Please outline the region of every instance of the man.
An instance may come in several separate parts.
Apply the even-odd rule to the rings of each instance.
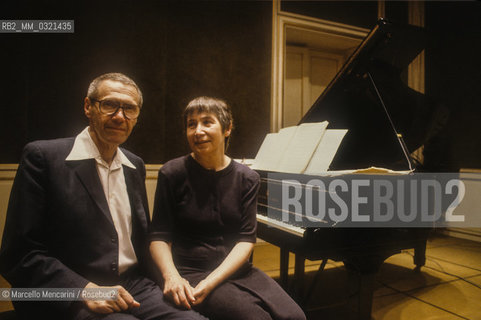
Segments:
[[[51,302],[14,301],[16,312],[26,319],[56,319],[204,319],[192,311],[178,310],[164,301],[160,288],[145,276],[149,262],[147,235],[149,216],[145,186],[145,169],[142,159],[119,147],[130,135],[140,113],[142,104],[142,94],[136,83],[123,74],[109,73],[96,78],[90,85],[84,103],[84,111],[89,121],[89,126],[75,138],[31,142],[25,147],[11,193],[0,257],[0,271],[13,287],[36,288],[85,288],[112,287],[118,289],[118,300],[55,301]]]

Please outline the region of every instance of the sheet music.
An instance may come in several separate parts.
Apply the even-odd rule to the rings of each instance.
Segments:
[[[322,122],[312,123],[304,123],[298,126],[294,135],[288,144],[286,148],[282,150],[283,154],[280,162],[277,167],[277,171],[289,173],[303,173],[307,167],[314,153],[326,130],[328,124],[327,120]]]
[[[344,137],[347,132],[347,129],[328,129],[324,134],[309,164],[304,172],[305,174],[309,174],[316,175],[328,171],[330,165]]]
[[[261,146],[256,156],[252,165],[252,169],[267,170],[271,164],[270,161],[274,161],[276,159],[273,159],[275,152],[275,146],[277,137],[277,133],[269,133],[265,137]]]
[[[277,168],[287,146],[297,130],[297,126],[283,128],[277,133],[271,133],[267,134],[255,158],[255,160],[252,166],[253,169],[264,170],[277,171]]]

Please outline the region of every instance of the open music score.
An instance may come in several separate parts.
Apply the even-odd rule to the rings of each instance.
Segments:
[[[337,151],[347,130],[327,130],[328,122],[324,121],[322,122],[306,123],[281,129],[278,133],[273,133],[267,134],[257,154],[252,166],[253,169],[258,170],[281,172],[292,173],[319,174],[328,170],[329,166]]]

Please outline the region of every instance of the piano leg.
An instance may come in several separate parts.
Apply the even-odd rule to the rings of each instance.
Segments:
[[[372,303],[373,299],[373,294],[375,282],[376,273],[359,273],[353,270],[350,270],[348,276],[349,294],[350,292],[349,306],[352,308],[351,317],[348,318],[354,320],[371,320]]]
[[[349,306],[351,309],[349,320],[371,320],[372,303],[375,284],[375,278],[380,266],[386,258],[386,256],[376,256],[363,257],[362,259],[354,259],[351,261],[343,261],[348,273],[348,284]],[[303,306],[309,299],[309,294],[314,288],[310,288],[308,294],[304,297],[305,261],[306,257],[303,254],[295,253],[295,267],[293,289],[293,298]],[[280,265],[280,279],[282,287],[287,290],[289,250],[281,248]],[[324,270],[327,260],[325,258],[320,267],[320,271]],[[319,275],[316,275],[314,283],[317,283]]]
[[[286,291],[288,287],[288,272],[289,254],[289,250],[283,247],[280,247],[280,284]]]
[[[344,262],[346,268],[348,272],[348,279],[349,286],[348,290],[349,296],[349,305],[352,310],[350,320],[371,320],[371,316],[373,295],[376,274],[380,266],[383,262],[385,258],[381,258],[376,256],[366,260],[356,261],[354,263]],[[305,256],[301,254],[295,254],[295,268],[293,290],[293,298],[304,307],[309,299],[309,295],[313,288],[310,288],[308,294],[304,297],[305,261]],[[323,271],[328,259],[324,259],[320,267],[320,272]],[[289,251],[285,249],[287,258],[286,265],[288,265]],[[319,276],[317,273],[314,283],[316,284]],[[281,248],[281,265],[283,256]],[[283,273],[281,269],[281,279],[283,279]],[[287,268],[284,276],[287,277]]]
[[[426,243],[423,244],[425,245],[420,244],[416,247],[414,249],[414,258],[413,256],[414,263],[416,266],[414,270],[419,272],[421,269],[421,267],[425,265],[425,261],[426,259],[425,255],[426,247]]]
[[[382,253],[370,255],[353,256],[349,259],[343,261],[345,267],[348,272],[349,300],[349,305],[352,311],[352,317],[349,319],[364,320],[371,320],[372,302],[376,275],[384,261],[388,257],[393,254],[392,253]]]
[[[297,297],[299,303],[302,302],[303,292],[304,294],[305,263],[305,259],[304,255],[300,254],[295,254],[295,275],[294,292],[294,296]]]
[[[294,297],[300,303],[303,296],[304,288],[305,262],[305,257],[300,254],[295,254],[295,267],[293,289],[292,293]],[[280,250],[280,284],[284,289],[288,291],[288,272],[289,254],[289,250],[281,247]]]
[[[302,306],[306,306],[308,302],[311,297],[313,290],[314,292],[315,287],[318,283],[321,275],[324,270],[327,263],[328,259],[323,259],[321,264],[318,269],[314,278],[311,282],[307,291],[303,299],[301,304]]]
[[[414,270],[416,271],[420,271],[421,267],[425,265],[426,259],[426,251],[427,235],[429,234],[429,230],[424,229],[420,229],[417,233],[418,233],[417,237],[422,240],[417,241],[414,247],[414,254],[413,261],[416,266]]]

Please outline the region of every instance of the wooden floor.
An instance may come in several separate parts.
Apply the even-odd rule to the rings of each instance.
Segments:
[[[462,319],[481,320],[481,243],[453,238],[436,236],[428,241],[426,266],[419,272],[413,271],[412,250],[407,250],[388,259],[382,266],[376,278],[376,285],[374,294],[372,320],[457,320]],[[304,308],[309,320],[331,320],[356,319],[356,313],[348,306],[353,297],[348,294],[347,272],[341,263],[329,261],[310,298],[306,303]],[[279,249],[265,242],[259,242],[255,247],[253,263],[259,268],[275,279],[279,278]],[[306,261],[306,284],[311,282],[321,261]],[[0,312],[12,309],[11,303],[7,301],[0,301]],[[0,276],[0,288],[8,287],[8,283]],[[290,275],[294,272],[293,257],[290,258]]]
[[[386,260],[376,277],[376,285],[374,293],[372,319],[379,320],[453,320],[461,319],[481,320],[481,243],[448,237],[434,236],[428,241],[426,265],[418,272],[414,271],[413,250],[407,250]],[[303,307],[309,320],[330,320],[357,319],[356,313],[349,304],[357,297],[350,296],[346,270],[344,269],[343,264],[329,260],[325,269],[310,298]],[[257,243],[254,255],[254,264],[272,277],[277,278],[279,274],[279,249],[267,243]],[[310,284],[321,261],[306,261],[306,285]],[[290,275],[294,273],[293,257],[290,257]]]

